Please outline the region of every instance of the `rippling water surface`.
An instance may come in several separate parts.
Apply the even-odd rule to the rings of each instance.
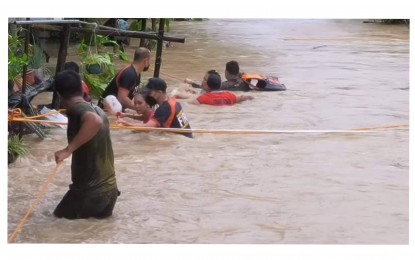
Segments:
[[[112,217],[104,220],[91,219],[74,221],[53,218],[52,212],[68,188],[70,181],[70,160],[66,160],[42,200],[16,239],[15,243],[92,243],[153,244],[178,243],[241,244],[409,244],[409,130],[396,129],[371,133],[347,134],[291,133],[249,135],[221,134],[197,134],[191,139],[176,135],[149,133],[134,134],[124,130],[111,130],[118,183],[121,193]],[[200,22],[172,22],[170,34],[187,38],[184,44],[176,43],[163,51],[161,75],[169,85],[168,91],[186,86],[181,82],[185,77],[201,79],[208,69],[218,69],[224,77],[225,62],[238,59],[242,71],[277,76],[288,88],[287,92],[251,93],[256,99],[229,107],[194,106],[181,101],[193,128],[205,129],[278,130],[347,130],[358,128],[409,124],[409,31],[407,27],[364,23],[360,20],[212,20]],[[54,167],[53,152],[66,146],[66,130],[54,128],[43,142],[35,136],[24,137],[30,145],[30,154],[8,167],[8,234],[12,233]],[[134,41],[127,51],[131,54],[137,45]],[[75,59],[75,51],[71,48],[68,59]],[[144,78],[151,77],[151,72],[146,72]]]

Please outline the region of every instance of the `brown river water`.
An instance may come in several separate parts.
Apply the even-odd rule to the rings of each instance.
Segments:
[[[89,219],[72,221],[56,218],[51,214],[70,185],[70,159],[65,161],[40,202],[16,238],[15,243],[156,244],[323,244],[404,245],[409,243],[409,130],[380,128],[371,133],[306,133],[250,134],[197,134],[191,139],[178,135],[155,133],[132,133],[127,130],[111,130],[118,186],[122,193],[118,200],[112,217],[104,220]],[[409,125],[409,27],[365,23],[361,20],[331,20],[327,19],[297,20],[280,19],[262,20],[213,19],[200,22],[172,22],[169,35],[186,37],[185,44],[175,43],[163,50],[161,76],[169,85],[168,91],[184,87],[183,78],[201,79],[208,69],[217,69],[224,78],[225,62],[237,59],[243,72],[277,76],[287,87],[287,91],[249,93],[256,99],[229,107],[191,106],[186,99],[181,102],[193,129],[280,130],[349,130],[357,128]],[[31,153],[8,166],[8,203],[7,234],[11,234],[28,209],[55,166],[54,152],[67,146],[66,131],[60,128],[52,128],[44,141],[33,135],[24,136]],[[134,40],[127,49],[130,58],[137,44]],[[39,95],[38,103],[47,103],[51,98]],[[66,60],[77,59],[72,47]],[[144,79],[153,76],[150,71],[143,74]]]

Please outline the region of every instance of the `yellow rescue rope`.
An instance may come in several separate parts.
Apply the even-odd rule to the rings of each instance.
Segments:
[[[34,209],[46,192],[49,184],[51,183],[56,174],[59,167],[62,163],[63,162],[61,162],[56,165],[54,169],[48,177],[47,181],[44,183],[34,201],[24,216],[20,221],[13,232],[9,237],[8,239],[8,243],[13,243],[14,240],[17,236],[19,232],[20,232],[26,221],[29,217],[33,211]]]
[[[117,124],[113,124],[109,127],[112,129],[125,129],[132,130],[140,132],[148,132],[155,131],[159,132],[180,133],[187,133],[210,134],[272,134],[295,133],[364,133],[371,133],[377,130],[400,129],[408,129],[410,125],[391,125],[374,127],[362,128],[356,128],[348,130],[260,130],[216,129],[189,129],[171,128],[149,127],[140,127],[126,126]],[[8,118],[9,122],[13,121],[20,122],[28,122],[44,124],[67,125],[67,122],[54,121],[50,120],[43,120],[33,119],[41,116],[29,117],[17,117],[22,114],[20,110],[21,109],[17,109],[10,113]],[[54,111],[47,114],[41,115],[42,116],[59,113],[59,111]]]

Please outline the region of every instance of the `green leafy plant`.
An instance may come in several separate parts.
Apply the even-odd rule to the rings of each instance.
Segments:
[[[17,135],[13,135],[9,137],[8,142],[8,162],[9,164],[13,162],[17,159],[18,156],[22,156],[27,154],[28,153],[28,149],[27,146],[21,138]]]
[[[21,74],[25,65],[26,67],[29,63],[29,59],[28,55],[24,53],[24,49],[23,42],[21,39],[16,36],[8,35],[8,80],[15,82],[17,76]]]
[[[87,45],[84,40],[79,44],[77,49],[81,59],[81,63],[83,70],[83,77],[88,86],[90,87],[91,95],[96,98],[100,97],[109,82],[115,75],[115,69],[113,63],[114,58],[118,58],[128,63],[128,57],[121,49],[118,43],[112,40],[109,40],[107,36],[96,35],[91,41],[91,45]],[[111,46],[112,50],[108,50]]]

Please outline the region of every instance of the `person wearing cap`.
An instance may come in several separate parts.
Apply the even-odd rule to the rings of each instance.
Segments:
[[[233,92],[225,91],[221,90],[221,76],[217,73],[213,73],[209,74],[207,73],[205,77],[206,81],[206,87],[204,86],[206,93],[202,94],[198,98],[188,103],[195,104],[203,104],[217,106],[234,105],[235,103],[239,103],[243,101],[253,99],[253,97],[244,95],[236,96]]]
[[[140,47],[135,51],[133,61],[130,65],[127,66],[117,73],[115,77],[111,81],[103,93],[98,103],[101,108],[103,108],[102,100],[109,95],[114,95],[118,99],[122,106],[124,111],[126,107],[135,111],[134,103],[132,99],[135,93],[136,89],[139,85],[141,76],[140,73],[149,69],[150,65],[150,58],[151,60],[150,50],[144,47]]]
[[[122,119],[118,119],[117,122],[121,124],[129,126],[144,127],[155,127],[170,128],[191,129],[190,125],[180,103],[176,102],[176,98],[168,98],[166,91],[167,87],[166,83],[163,79],[154,77],[149,79],[147,84],[143,90],[145,91],[149,91],[149,96],[153,98],[159,106],[155,111],[154,115],[147,123],[141,124],[132,124],[127,122]],[[192,138],[193,136],[191,132],[182,134],[186,136]]]

